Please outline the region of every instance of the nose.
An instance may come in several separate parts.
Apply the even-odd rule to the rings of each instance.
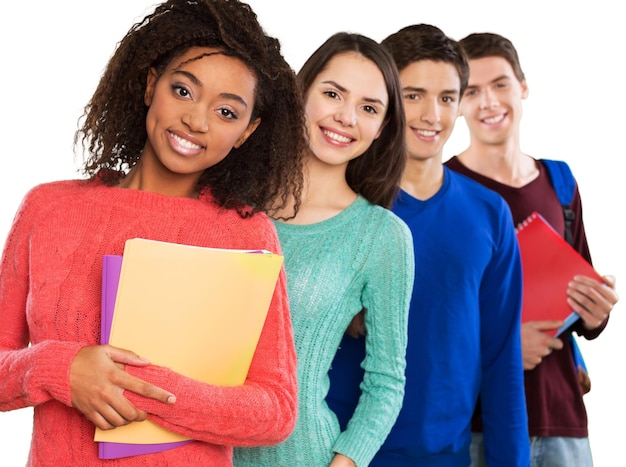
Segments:
[[[208,111],[204,108],[200,106],[196,105],[192,105],[182,117],[182,122],[189,127],[191,131],[204,133],[204,132],[208,131]]]
[[[487,88],[481,93],[481,98],[480,105],[481,109],[488,109],[496,107],[498,105],[498,101],[494,92],[491,89]]]
[[[438,102],[431,100],[426,100],[424,103],[424,110],[421,119],[425,122],[429,124],[433,125],[439,122],[441,118],[440,108]]]
[[[344,126],[354,127],[357,123],[356,109],[351,105],[346,104],[340,107],[337,111],[335,116],[335,120],[342,124]]]

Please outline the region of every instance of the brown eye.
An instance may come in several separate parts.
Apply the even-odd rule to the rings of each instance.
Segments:
[[[172,89],[175,94],[181,97],[185,98],[190,97],[190,93],[188,89],[182,86],[178,85],[172,85]]]
[[[218,113],[223,117],[230,120],[235,120],[239,118],[239,116],[233,111],[227,108],[222,108],[218,110]]]

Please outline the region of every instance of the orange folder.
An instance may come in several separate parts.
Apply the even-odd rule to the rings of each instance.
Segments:
[[[601,277],[587,261],[552,228],[539,213],[533,212],[526,220],[519,224],[516,230],[521,256],[523,275],[522,321],[563,320],[566,324],[559,329],[548,333],[556,337],[579,318],[566,302],[566,292],[568,284],[575,275],[583,275],[595,278],[602,282]]]
[[[212,249],[143,239],[129,239],[125,245],[109,343],[114,346],[131,350],[155,364],[170,368],[184,375],[207,383],[226,386],[239,385],[244,383],[269,307],[283,261],[282,255],[261,251]],[[164,443],[188,439],[145,420],[106,431],[96,429],[94,441],[143,444]]]

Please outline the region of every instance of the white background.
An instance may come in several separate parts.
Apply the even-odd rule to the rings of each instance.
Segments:
[[[361,33],[378,40],[411,23],[429,23],[439,27],[456,40],[472,32],[496,32],[509,37],[517,47],[530,89],[522,125],[522,149],[535,157],[559,158],[569,162],[577,178],[583,198],[585,224],[596,269],[603,274],[615,274],[618,279],[618,292],[626,279],[623,248],[626,192],[621,169],[624,155],[624,108],[626,104],[623,67],[624,45],[622,17],[618,3],[610,0],[535,1],[520,2],[476,0],[421,1],[387,0],[379,2],[356,0],[249,0],[268,33],[281,39],[284,55],[295,70],[330,34],[342,30]],[[4,138],[0,167],[1,206],[0,211],[0,246],[4,241],[14,214],[27,189],[41,182],[76,177],[81,157],[74,158],[72,142],[78,119],[116,45],[132,24],[153,7],[149,0],[55,1],[34,0],[27,2],[5,2],[0,16],[1,84],[1,128]],[[606,331],[594,342],[580,342],[592,377],[592,390],[585,398],[589,415],[589,429],[596,467],[623,466],[624,462],[623,425],[626,415],[626,402],[622,387],[625,351],[619,343],[626,328],[622,302],[615,309]],[[26,463],[33,411],[29,408],[0,414],[0,465],[19,466]],[[461,118],[444,154],[446,158],[466,148],[467,130]]]

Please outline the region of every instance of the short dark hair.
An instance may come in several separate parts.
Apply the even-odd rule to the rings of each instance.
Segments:
[[[343,32],[339,32],[328,38],[307,60],[298,73],[298,78],[304,98],[314,80],[326,67],[330,60],[337,55],[352,52],[356,52],[372,62],[378,67],[383,76],[389,100],[388,108],[380,135],[362,155],[349,162],[346,173],[346,180],[351,188],[374,204],[390,207],[395,198],[406,160],[405,131],[405,116],[403,108],[401,89],[397,68],[391,56],[382,46],[372,39],[359,34]]]
[[[425,60],[448,63],[454,66],[458,73],[460,80],[460,95],[463,95],[468,83],[469,69],[467,58],[463,49],[458,42],[445,35],[441,29],[428,24],[418,24],[405,27],[384,39],[381,43],[391,54],[400,72],[414,62]]]
[[[279,41],[265,33],[249,5],[238,0],[170,0],[157,5],[154,11],[132,26],[118,45],[105,70],[94,94],[85,108],[82,125],[75,135],[75,144],[82,142],[88,153],[83,171],[91,177],[98,175],[105,183],[113,185],[131,168],[137,164],[147,139],[146,120],[148,109],[144,102],[144,97],[149,69],[154,68],[159,76],[171,62],[193,47],[214,47],[242,61],[254,74],[257,80],[252,120],[261,117],[261,123],[244,144],[232,150],[222,161],[205,170],[198,182],[198,189],[209,188],[213,198],[219,206],[236,210],[244,217],[256,211],[269,211],[271,207],[278,208],[295,197],[297,208],[302,187],[302,161],[307,145],[303,104],[295,73],[281,54]]]
[[[485,32],[483,33],[472,33],[459,41],[465,52],[469,60],[494,56],[504,58],[511,66],[516,77],[520,83],[525,81],[525,76],[521,66],[517,51],[510,40],[498,34]]]

